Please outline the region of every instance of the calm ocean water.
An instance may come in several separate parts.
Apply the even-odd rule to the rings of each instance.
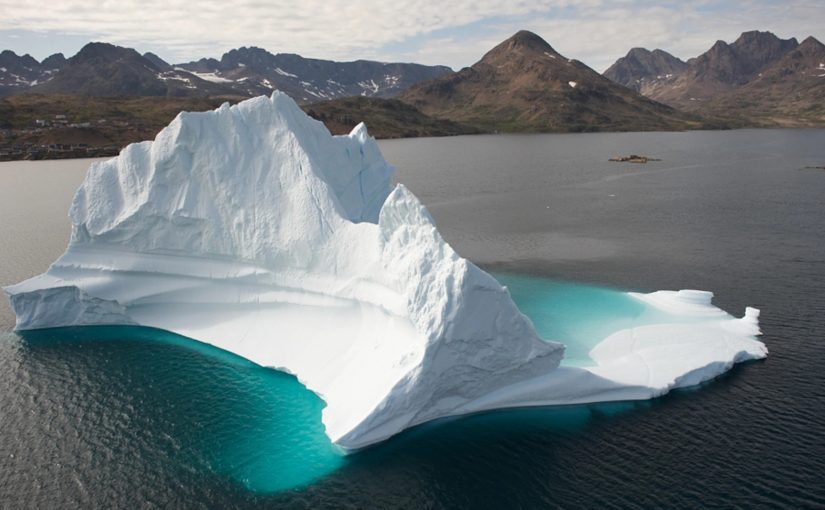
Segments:
[[[398,167],[397,177],[427,204],[446,239],[463,255],[497,274],[544,335],[571,342],[570,362],[586,363],[587,344],[600,335],[603,322],[634,314],[633,305],[612,289],[700,288],[716,292],[715,303],[738,316],[748,304],[762,309],[761,324],[771,354],[766,361],[746,364],[697,389],[676,392],[653,401],[495,412],[427,424],[347,458],[326,441],[320,421],[323,402],[289,376],[175,335],[141,328],[77,328],[16,335],[7,301],[0,298],[0,508],[150,507],[381,508],[697,508],[825,508],[825,183],[825,171],[804,168],[825,164],[825,130],[745,130],[721,132],[484,136],[380,142],[386,158]],[[89,162],[0,163],[0,284],[6,285],[42,272],[62,251],[68,238],[67,208]],[[607,163],[608,156],[629,153],[650,154],[664,161],[642,165]]]

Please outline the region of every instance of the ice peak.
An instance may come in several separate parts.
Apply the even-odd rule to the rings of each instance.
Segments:
[[[419,226],[428,225],[434,228],[435,222],[427,210],[413,194],[402,184],[398,184],[387,198],[380,214],[379,224],[386,240],[393,231],[404,225],[412,225]]]
[[[638,296],[652,305],[703,320],[704,327],[697,334],[695,322],[619,331],[597,347],[596,368],[558,367],[565,347],[539,338],[529,319],[518,310],[507,291],[492,277],[456,253],[442,238],[424,205],[403,185],[390,188],[392,170],[362,123],[346,136],[332,136],[321,123],[311,119],[286,94],[275,93],[203,113],[182,113],[151,142],[129,145],[118,157],[92,165],[72,204],[73,238],[66,252],[42,275],[7,288],[19,329],[106,324],[129,324],[165,329],[222,348],[259,364],[288,371],[327,402],[322,415],[328,437],[345,448],[362,448],[427,420],[500,407],[648,398],[679,384],[693,384],[717,375],[726,363],[765,355],[764,346],[749,336],[759,334],[756,313],[734,322],[710,303],[711,294],[698,291],[665,292]],[[697,336],[705,343],[697,348],[691,340]]]
[[[358,140],[362,143],[365,143],[369,136],[366,124],[363,122],[361,122],[353,128],[349,134],[350,137]]]
[[[355,137],[332,137],[322,123],[308,117],[289,96],[277,91],[268,97],[262,96],[207,112],[183,112],[151,142],[129,145],[116,159],[94,164],[75,197],[70,214],[74,228],[73,244],[127,244],[139,252],[172,252],[241,258],[262,262],[296,250],[305,251],[324,231],[309,224],[326,225],[336,221],[377,222],[379,208],[390,191],[389,180],[393,170],[383,159],[374,140],[362,128]],[[286,231],[303,224],[306,232],[300,237]],[[303,197],[299,203],[291,203],[296,196]]]

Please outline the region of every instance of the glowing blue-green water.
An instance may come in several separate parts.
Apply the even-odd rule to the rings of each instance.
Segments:
[[[138,448],[175,459],[174,463],[229,479],[257,493],[271,493],[304,486],[342,467],[348,458],[326,437],[320,416],[325,402],[290,375],[260,366],[233,354],[169,332],[137,327],[64,328],[25,333],[20,339],[9,334],[2,346],[13,349],[14,358],[33,373],[49,372],[49,377],[38,375],[31,379],[37,382],[70,379],[72,394],[85,395],[82,407],[61,403],[67,427],[73,427],[85,416],[110,417],[102,428],[91,428],[83,433],[93,442],[106,444],[108,435],[129,435],[139,431],[144,437]],[[645,306],[620,291],[514,274],[495,274],[509,289],[518,306],[531,318],[542,336],[567,343],[567,363],[589,365],[588,351],[609,333],[633,325],[650,313]],[[565,429],[587,421],[569,418],[587,416],[591,413],[585,408],[560,410],[552,419]],[[15,394],[24,399],[47,389],[36,387]]]
[[[610,335],[624,329],[653,324],[700,321],[701,317],[676,316],[653,308],[634,298],[624,291],[608,288],[561,281],[538,277],[506,273],[493,273],[497,280],[508,288],[514,301],[523,313],[531,319],[539,335],[548,340],[559,341],[567,346],[562,364],[572,366],[590,366],[594,364],[589,355],[590,350]]]
[[[595,345],[612,333],[638,324],[653,322],[662,316],[625,292],[612,289],[515,274],[495,273],[496,280],[508,287],[513,299],[522,312],[531,319],[539,335],[546,339],[565,343],[566,349],[563,364],[575,366],[588,366],[593,364],[588,354]]]
[[[100,427],[80,427],[85,437],[105,451],[109,436],[138,434],[141,438],[133,447],[144,455],[148,452],[169,457],[175,464],[229,478],[253,491],[272,492],[304,485],[338,468],[343,463],[344,456],[326,437],[321,419],[324,402],[293,376],[260,366],[220,349],[164,331],[137,327],[87,327],[55,329],[26,333],[17,341],[3,338],[4,351],[13,346],[18,363],[32,374],[31,381],[71,381],[72,396],[55,406],[62,411],[54,426],[76,428],[78,422],[99,422]],[[15,389],[14,395],[25,400],[55,389],[34,385]]]
[[[321,401],[292,378],[173,335],[138,328],[112,329],[102,339],[88,329],[53,332],[23,338],[11,332],[15,320],[6,300],[0,297],[0,507],[18,508],[724,508],[822,508],[825,501],[825,373],[822,369],[825,296],[825,208],[825,173],[812,168],[825,164],[824,130],[755,130],[751,131],[459,137],[380,142],[386,159],[398,167],[397,177],[427,205],[443,235],[459,254],[488,269],[639,290],[695,288],[715,291],[715,304],[739,316],[747,305],[761,308],[760,325],[771,354],[767,361],[740,365],[698,391],[679,391],[651,401],[607,405],[507,410],[425,424],[373,448],[342,458],[321,433]],[[65,249],[69,232],[65,213],[88,161],[0,163],[0,285],[9,285],[40,273]],[[637,305],[578,285],[566,288],[564,301],[545,294],[554,283],[501,276],[519,305],[530,316],[543,336],[567,342],[569,359],[585,363],[589,345],[601,336],[596,317],[620,323]],[[660,156],[663,161],[641,166],[608,163],[608,156],[632,152]],[[561,324],[591,306],[583,296],[606,304],[585,322]]]

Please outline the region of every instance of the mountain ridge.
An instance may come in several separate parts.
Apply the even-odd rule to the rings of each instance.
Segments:
[[[53,54],[39,62],[29,54],[19,55],[10,50],[3,50],[0,54],[0,97],[28,89],[34,85],[49,80],[56,73],[65,66],[66,58],[60,53]]]
[[[398,97],[432,116],[461,122],[491,131],[562,131],[685,129],[701,125],[700,121],[640,95],[607,79],[581,62],[561,55],[539,36],[527,31],[521,30],[489,51],[476,63],[455,73],[415,85]]]
[[[342,62],[308,58],[292,53],[272,53],[264,49],[252,46],[233,49],[223,54],[221,59],[207,58],[175,66],[220,81],[233,81],[240,84],[234,88],[250,96],[268,93],[277,88],[287,93],[299,101],[308,102],[358,96],[393,97],[412,84],[448,73],[452,70],[445,66],[428,66],[412,63],[388,63],[365,60]]]
[[[825,46],[813,37],[783,40],[767,32],[745,32],[734,43],[716,42],[706,53],[685,62],[662,50],[630,49],[624,74],[625,86],[618,84],[620,72],[610,80],[577,60],[563,56],[536,33],[521,31],[485,52],[478,62],[455,73],[432,65],[428,69],[439,76],[414,83],[395,100],[380,97],[390,89],[365,80],[365,71],[386,73],[398,64],[363,61],[344,63],[311,59],[290,53],[273,54],[259,47],[242,47],[226,52],[220,59],[206,58],[184,64],[170,64],[156,55],[104,43],[92,43],[69,59],[58,53],[38,62],[32,56],[0,51],[0,94],[13,94],[0,100],[0,158],[47,157],[71,157],[65,150],[52,154],[51,145],[84,145],[109,152],[124,144],[149,138],[178,111],[211,109],[225,101],[236,102],[251,95],[271,92],[269,87],[289,89],[300,102],[311,84],[317,94],[303,106],[336,133],[347,132],[362,119],[382,138],[504,132],[555,132],[708,129],[738,127],[825,126]],[[675,82],[691,76],[688,71],[708,82],[706,97],[687,99],[683,112],[654,100]],[[326,80],[337,81],[341,97],[322,101]],[[634,72],[644,74],[636,93],[632,80]],[[340,80],[328,73],[330,65],[339,67]],[[4,88],[4,77],[15,83]]]
[[[61,54],[51,55],[40,64],[30,55],[18,56],[9,50],[0,55],[0,95],[25,92],[52,94],[75,94],[104,97],[111,96],[239,96],[246,97],[271,93],[275,90],[282,90],[301,102],[309,102],[355,96],[393,97],[414,83],[451,72],[447,66],[429,66],[412,63],[388,63],[364,60],[341,62],[305,58],[296,54],[273,54],[262,48],[242,47],[228,51],[220,59],[206,58],[182,64],[171,64],[149,51],[142,55],[133,49],[100,42],[87,43],[76,55],[68,59]]]
[[[632,87],[633,83],[640,83],[639,91],[648,97],[684,111],[727,119],[735,126],[800,126],[825,124],[825,118],[820,107],[825,90],[825,80],[811,80],[811,72],[825,62],[825,53],[820,42],[810,35],[801,45],[796,38],[782,39],[772,33],[754,30],[742,33],[733,43],[718,40],[704,53],[687,61],[684,69],[671,75],[652,78],[627,63],[631,54],[617,60],[604,74],[618,83]],[[797,51],[804,43],[806,57]],[[790,54],[797,55],[794,60],[787,61]],[[800,69],[801,61],[809,72]]]
[[[201,79],[191,73],[160,69],[150,60],[139,54],[136,50],[99,42],[93,42],[86,45],[75,55],[67,60],[67,64],[47,82],[31,87],[30,92],[49,94],[75,94],[89,96],[199,96],[233,94],[230,89]]]

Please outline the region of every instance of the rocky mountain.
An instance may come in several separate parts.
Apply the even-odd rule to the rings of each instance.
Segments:
[[[744,33],[732,44],[719,40],[706,52],[690,60],[678,70],[668,73],[658,73],[654,79],[645,65],[631,65],[636,56],[656,53],[633,49],[627,56],[620,59],[605,72],[605,76],[626,86],[635,83],[644,84],[638,89],[647,96],[675,107],[690,110],[699,109],[701,102],[749,83],[786,54],[798,46],[796,39],[783,40],[769,32],[750,31]]]
[[[244,47],[227,52],[220,60],[205,59],[176,66],[176,69],[186,70],[206,80],[226,85],[245,95],[269,94],[274,88],[285,92],[300,102],[308,102],[354,96],[393,97],[413,84],[449,73],[451,69],[444,66],[431,66],[403,63],[385,63],[363,60],[351,62],[338,62],[305,58],[295,54],[273,54],[263,49],[254,47]]]
[[[747,83],[798,45],[796,39],[783,40],[768,32],[759,32],[754,31],[744,33],[731,45],[719,40],[706,53],[688,61],[688,66],[681,74],[674,76],[667,87],[658,87],[649,97],[676,107],[691,110],[697,109],[697,102],[706,101],[715,95],[729,91]]]
[[[172,65],[171,65],[155,54],[150,52],[143,53],[144,58],[148,60],[157,67],[160,71],[168,71],[172,69]]]
[[[0,52],[0,96],[11,94],[19,91],[26,90],[33,86],[47,81],[65,65],[66,61],[62,54],[54,54],[39,62],[28,54],[20,56],[9,50]]]
[[[37,92],[11,112],[28,112],[23,123],[0,117],[0,126],[24,131],[66,107],[69,95],[86,105],[91,98],[167,97],[170,110],[191,100],[201,107],[281,89],[296,98],[335,131],[348,131],[357,120],[369,119],[381,137],[442,135],[474,132],[529,131],[658,130],[747,126],[802,126],[825,125],[825,46],[811,36],[800,44],[794,39],[783,40],[767,32],[746,32],[733,43],[716,42],[706,53],[684,62],[663,51],[634,48],[601,76],[581,62],[564,57],[537,35],[523,30],[491,50],[472,66],[453,73],[447,67],[365,61],[337,62],[305,58],[292,54],[273,54],[259,48],[241,48],[225,53],[220,60],[209,58],[174,66],[152,53],[140,54],[134,50],[103,43],[91,43],[67,61],[60,53],[41,61],[7,51],[0,53],[0,95]],[[155,120],[135,122],[150,131]],[[78,119],[92,118],[95,106]],[[400,101],[382,100],[397,95]]]
[[[64,67],[47,82],[33,86],[29,91],[44,94],[74,94],[88,96],[168,96],[181,97],[234,94],[232,89],[202,79],[185,71],[173,69],[161,69],[154,63],[134,50],[105,43],[89,43],[67,61]]]
[[[41,68],[48,74],[52,74],[62,69],[66,64],[67,60],[62,53],[58,53],[50,55],[41,62]]]
[[[90,43],[82,48],[78,54],[67,60],[60,54],[54,55],[39,63],[29,55],[21,56],[5,50],[0,57],[0,95],[30,91],[45,94],[78,94],[88,96],[153,96],[190,97],[231,95],[245,97],[270,93],[276,89],[282,90],[300,102],[306,103],[353,96],[392,97],[416,83],[449,73],[451,69],[444,66],[429,66],[405,63],[386,63],[364,60],[341,62],[305,58],[294,54],[273,54],[260,48],[242,48],[229,51],[219,60],[206,58],[184,64],[172,65],[153,53],[140,54],[135,50],[104,43]]]
[[[787,52],[779,61],[747,85],[750,89],[764,88],[778,83],[782,83],[795,88],[800,84],[811,85],[825,85],[825,81],[818,78],[825,78],[825,45],[813,37],[809,37],[791,51]]]
[[[471,67],[414,86],[401,95],[400,99],[415,106],[427,115],[475,126],[487,131],[579,131],[681,129],[700,125],[698,120],[647,98],[602,76],[581,62],[564,57],[533,32],[521,31],[492,49]]]
[[[643,94],[649,94],[662,80],[668,80],[686,69],[688,64],[667,52],[659,49],[651,51],[643,48],[632,48],[626,56],[619,59],[609,68],[604,72],[604,76],[618,83]]]
[[[809,37],[747,83],[733,90],[709,99],[703,103],[703,111],[725,112],[732,117],[745,117],[748,121],[745,125],[802,127],[804,126],[825,125],[825,45],[813,37]]]
[[[705,53],[689,60],[681,71],[652,78],[644,66],[628,65],[632,57],[646,52],[633,50],[606,71],[604,75],[619,83],[633,88],[634,83],[640,83],[639,91],[648,97],[688,112],[725,119],[733,125],[807,125],[822,124],[822,98],[825,93],[825,80],[819,79],[819,64],[825,62],[821,49],[822,44],[811,36],[800,45],[795,38],[782,39],[769,32],[750,31],[744,33],[733,43],[718,41]]]

